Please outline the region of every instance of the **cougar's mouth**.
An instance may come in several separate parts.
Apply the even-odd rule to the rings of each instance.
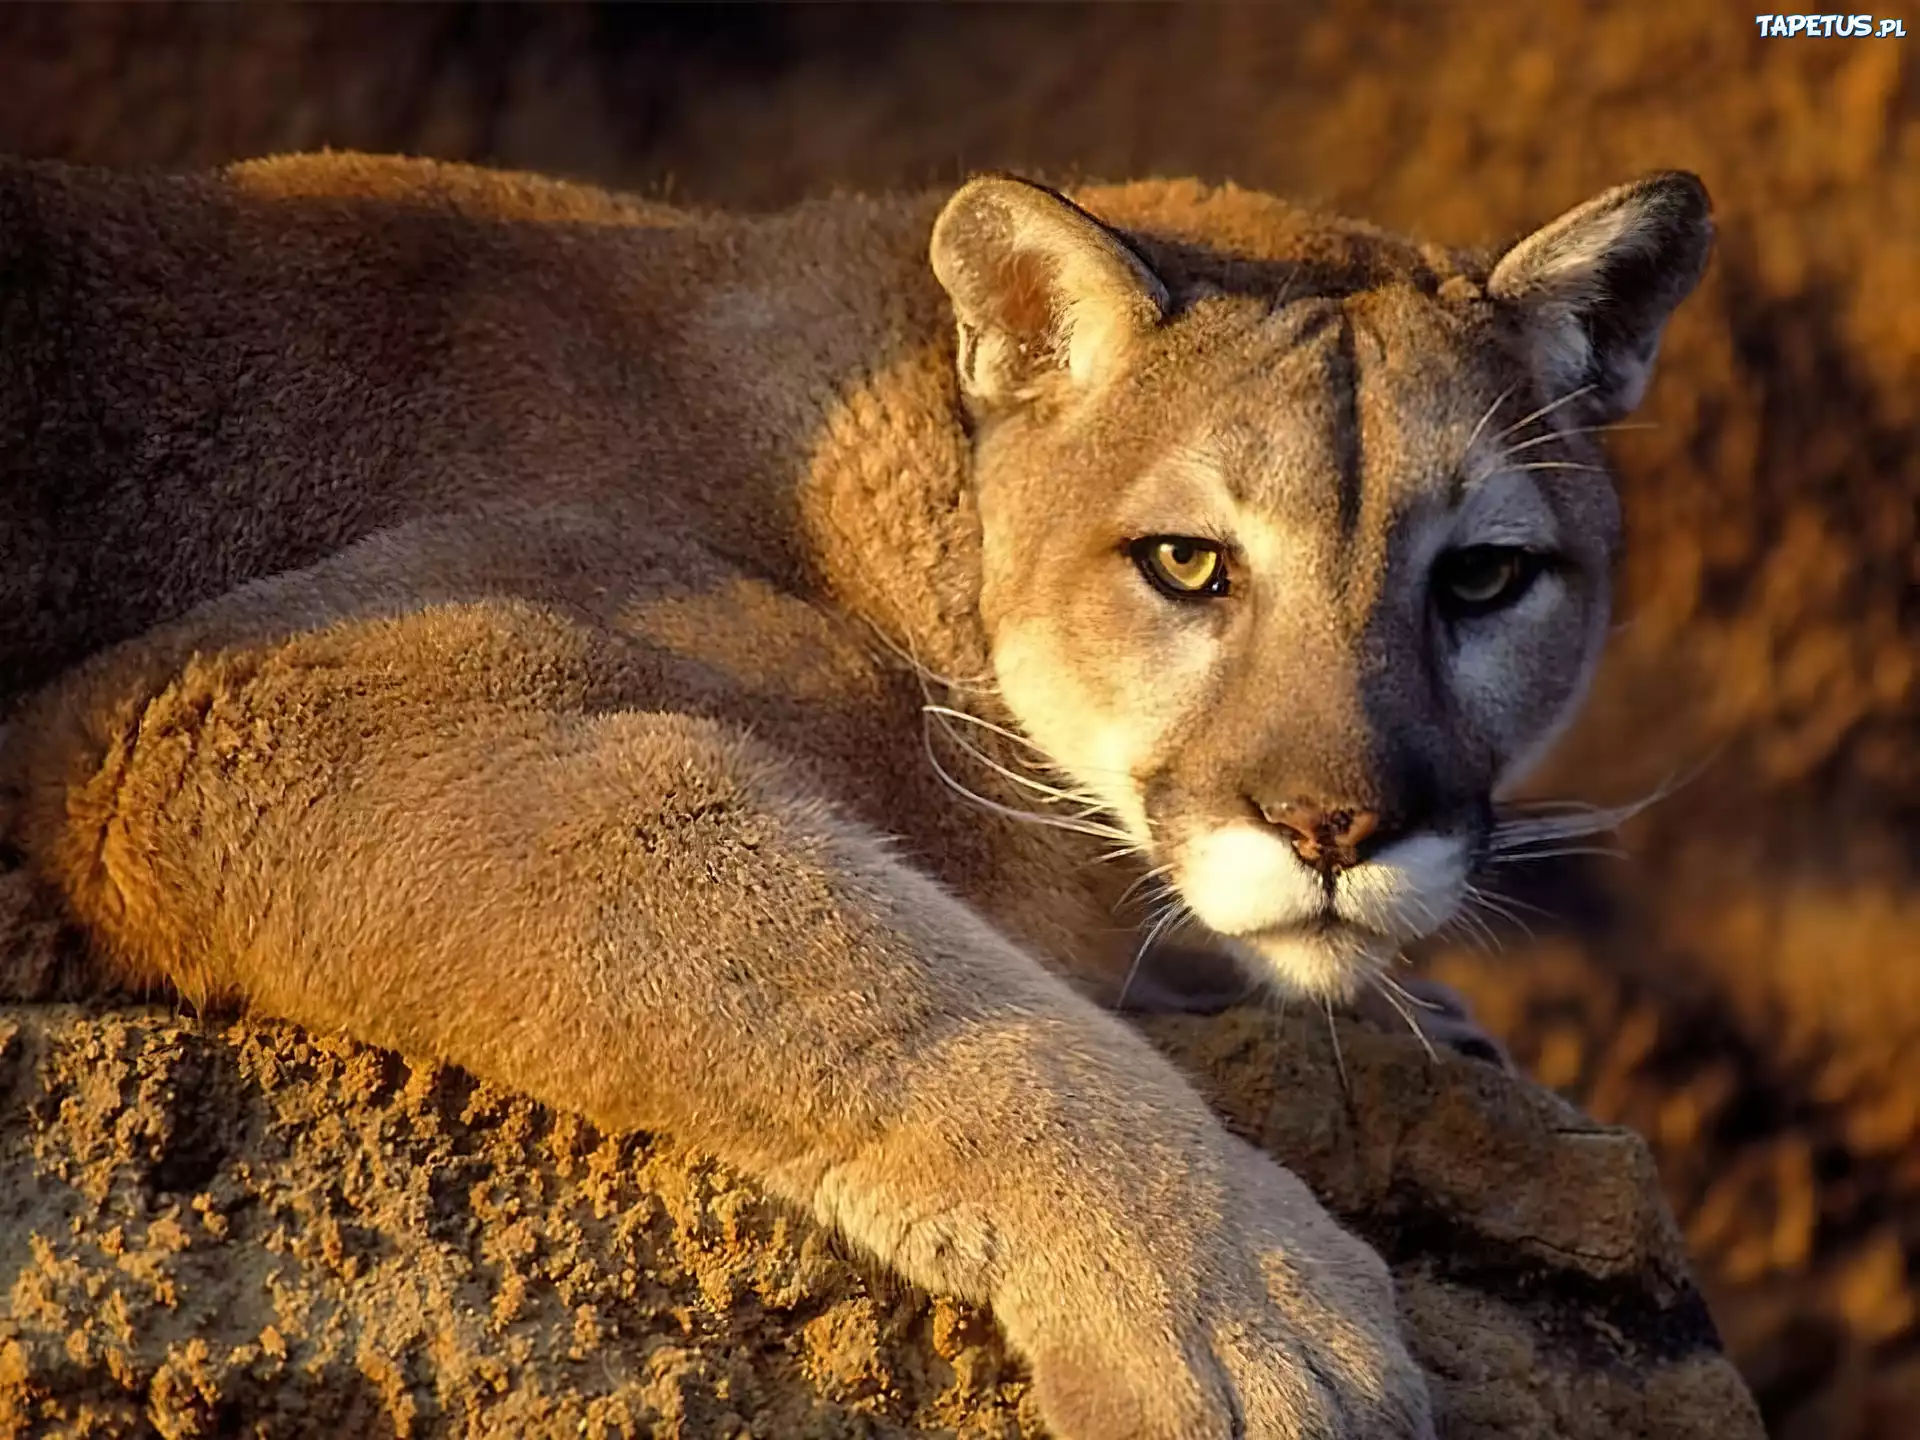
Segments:
[[[1367,971],[1391,961],[1401,948],[1436,931],[1455,913],[1464,890],[1471,848],[1465,839],[1433,833],[1409,836],[1331,878],[1303,863],[1286,843],[1256,824],[1236,822],[1195,832],[1176,852],[1173,877],[1182,899],[1195,917],[1283,984],[1321,994],[1351,991]]]
[[[1323,937],[1357,933],[1386,939],[1391,938],[1365,925],[1342,916],[1330,898],[1319,912],[1299,921],[1283,922],[1237,937],[1255,943],[1262,939],[1276,939],[1310,937]]]

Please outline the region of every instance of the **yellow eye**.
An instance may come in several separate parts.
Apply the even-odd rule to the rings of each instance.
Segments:
[[[1148,580],[1164,593],[1177,598],[1197,598],[1224,595],[1229,590],[1225,560],[1220,546],[1214,542],[1193,537],[1177,536],[1151,536],[1136,542],[1130,548],[1135,562]]]
[[[1436,565],[1434,576],[1437,597],[1443,610],[1462,617],[1483,614],[1518,601],[1542,568],[1541,557],[1518,547],[1481,545],[1446,552]]]

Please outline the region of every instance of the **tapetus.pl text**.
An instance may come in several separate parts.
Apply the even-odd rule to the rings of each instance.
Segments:
[[[1845,15],[1823,14],[1760,14],[1755,16],[1760,36],[1770,38],[1811,37],[1847,38],[1903,38],[1906,33],[1904,20],[1863,14]]]

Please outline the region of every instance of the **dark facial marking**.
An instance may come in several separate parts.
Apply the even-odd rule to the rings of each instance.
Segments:
[[[1325,382],[1335,408],[1333,438],[1338,533],[1343,551],[1350,546],[1360,520],[1362,479],[1364,462],[1358,408],[1358,358],[1352,314],[1344,302],[1339,312],[1340,324],[1331,347],[1326,351]]]

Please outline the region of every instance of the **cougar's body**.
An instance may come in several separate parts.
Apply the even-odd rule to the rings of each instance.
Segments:
[[[1669,175],[1611,192],[1497,256],[1425,247],[1245,191],[1169,181],[1056,194],[1006,178],[931,198],[822,200],[771,218],[694,214],[545,180],[422,163],[327,155],[258,162],[199,177],[130,178],[16,164],[0,171],[0,684],[8,696],[8,835],[121,975],[451,1061],[614,1127],[666,1128],[744,1168],[921,1282],[988,1302],[1031,1363],[1047,1422],[1064,1437],[1429,1434],[1424,1384],[1399,1341],[1385,1268],[1273,1163],[1225,1134],[1176,1074],[1106,1008],[1138,978],[1143,881],[1186,909],[1188,944],[1253,978],[1328,997],[1356,992],[1456,907],[1487,825],[1488,800],[1570,713],[1597,653],[1618,519],[1593,432],[1637,401],[1666,315],[1699,275],[1708,227],[1697,183]]]

